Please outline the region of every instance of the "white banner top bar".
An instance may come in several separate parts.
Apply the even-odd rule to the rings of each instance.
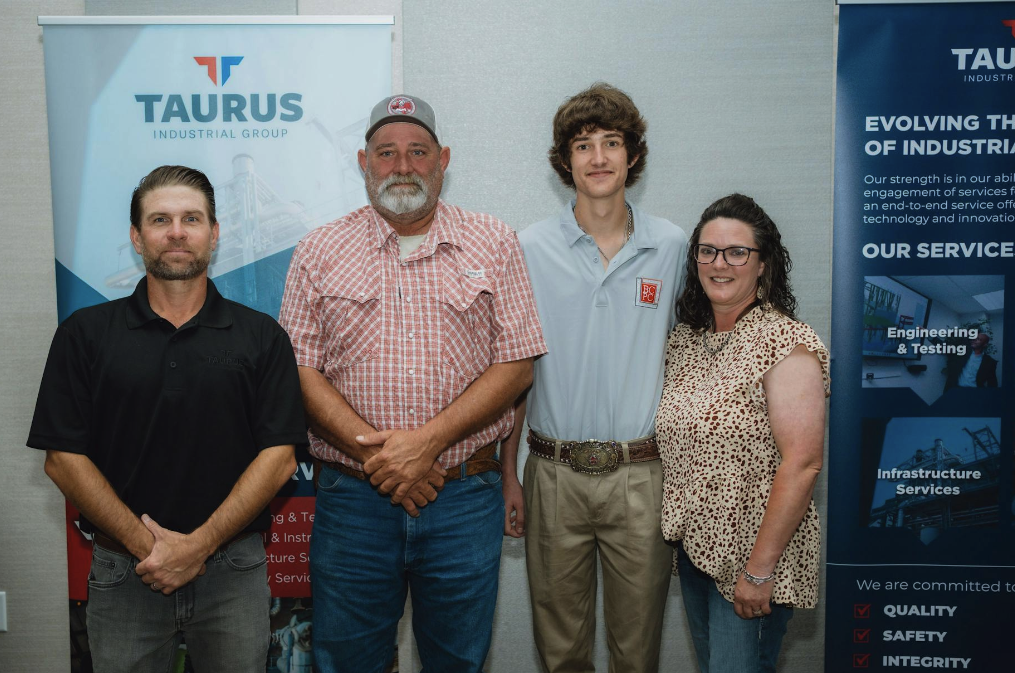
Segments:
[[[161,24],[184,25],[303,25],[326,24],[370,25],[394,25],[394,15],[344,15],[322,16],[280,15],[199,16],[195,15],[180,16],[38,16],[38,25],[157,25]]]

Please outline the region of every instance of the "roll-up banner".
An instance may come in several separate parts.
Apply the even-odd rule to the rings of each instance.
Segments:
[[[841,4],[839,18],[835,167],[833,327],[836,354],[830,432],[826,650],[825,671],[946,669],[992,673],[1015,670],[1015,640],[1010,636],[1010,615],[1015,604],[1015,535],[1013,511],[1013,423],[1015,407],[1012,336],[1006,334],[1005,294],[1015,280],[1015,2],[916,4]]]
[[[43,27],[55,238],[58,313],[60,321],[79,308],[130,294],[145,271],[128,238],[130,194],[140,179],[160,164],[181,164],[203,170],[214,184],[221,235],[209,272],[222,295],[277,317],[292,249],[307,232],[368,202],[355,152],[362,147],[369,112],[375,102],[392,92],[392,16],[291,17],[39,17]],[[311,462],[304,452],[291,480],[272,504],[273,524],[266,534],[273,640],[267,670],[305,670],[311,608],[307,558],[314,507]],[[69,592],[74,663],[85,657],[82,604],[86,599],[91,543],[78,529],[76,512],[68,505]]]

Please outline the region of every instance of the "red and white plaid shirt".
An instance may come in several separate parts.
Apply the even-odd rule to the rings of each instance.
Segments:
[[[542,355],[546,350],[521,249],[515,231],[492,216],[466,211],[439,201],[434,221],[422,245],[401,262],[397,233],[370,205],[310,232],[297,246],[290,265],[279,320],[292,339],[298,364],[320,370],[365,421],[378,430],[418,428],[442,411],[491,365]],[[448,448],[439,458],[443,467],[459,465],[481,447],[506,437],[514,424],[512,408],[491,425]],[[310,450],[316,457],[362,469],[360,464],[310,432]]]

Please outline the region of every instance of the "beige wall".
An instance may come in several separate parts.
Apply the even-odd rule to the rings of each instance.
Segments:
[[[649,121],[650,154],[646,174],[632,195],[644,208],[690,229],[706,204],[735,189],[755,196],[779,224],[795,262],[793,278],[803,317],[828,341],[830,327],[831,160],[833,3],[808,0],[752,1],[662,0],[631,3],[521,0],[505,3],[453,0],[411,0],[402,6],[403,88],[424,97],[436,107],[452,156],[445,197],[466,207],[492,212],[519,229],[554,212],[566,194],[545,161],[553,112],[565,97],[600,79],[629,91]],[[0,633],[0,671],[66,671],[69,655],[62,499],[42,473],[40,455],[24,447],[46,350],[56,322],[50,194],[41,37],[37,14],[251,14],[397,13],[400,1],[236,0],[230,2],[91,0],[5,2],[0,12],[0,61],[5,89],[0,105],[3,163],[0,167],[0,226],[5,244],[0,248],[0,340],[4,350],[0,382],[0,589],[8,592],[9,633]],[[506,542],[490,671],[538,671],[531,637],[522,545],[510,539]],[[784,648],[785,671],[813,673],[822,670],[823,613],[799,610]],[[689,644],[675,582],[667,615],[663,671],[693,671]],[[605,636],[597,636],[600,667],[605,671]],[[824,511],[824,478],[816,498]]]

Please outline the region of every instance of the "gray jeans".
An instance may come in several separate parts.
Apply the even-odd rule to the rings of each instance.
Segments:
[[[134,571],[138,559],[95,546],[89,578],[89,598],[86,612],[88,636],[94,669],[98,673],[164,673],[168,671],[181,640],[185,638],[188,652],[196,671],[248,673],[265,669],[270,638],[269,615],[270,592],[268,587],[265,550],[260,535],[254,534],[235,542],[223,551],[216,552],[206,563],[207,572],[169,596],[151,590]]]

